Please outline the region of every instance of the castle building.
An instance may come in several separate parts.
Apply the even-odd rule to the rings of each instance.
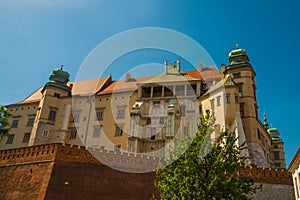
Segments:
[[[285,164],[283,143],[279,136],[278,129],[269,128],[265,117],[263,124],[259,119],[256,95],[256,87],[254,79],[256,75],[245,49],[237,48],[229,53],[229,65],[221,64],[221,72],[213,66],[205,67],[200,63],[199,69],[195,70],[182,71],[180,60],[170,65],[165,61],[164,72],[158,75],[134,78],[127,72],[125,80],[113,80],[111,76],[97,79],[72,82],[69,81],[69,74],[61,68],[52,72],[48,82],[22,101],[7,106],[8,110],[12,113],[10,134],[0,142],[0,149],[7,149],[53,143],[72,144],[95,148],[130,152],[151,154],[159,156],[164,155],[165,147],[174,144],[174,140],[182,134],[193,133],[197,130],[197,125],[201,116],[205,114],[206,110],[210,110],[214,118],[214,132],[210,135],[213,141],[223,129],[229,129],[236,132],[240,144],[246,142],[248,149],[243,153],[250,156],[252,164],[261,167],[285,168]]]
[[[294,189],[295,199],[298,200],[300,199],[300,147],[299,147],[292,160],[288,168],[288,171],[293,174],[292,175]]]

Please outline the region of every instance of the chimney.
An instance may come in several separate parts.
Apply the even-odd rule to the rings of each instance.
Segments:
[[[164,64],[165,64],[165,76],[167,74],[168,66],[168,61],[166,60]]]
[[[177,63],[178,71],[180,74],[181,69],[181,65],[180,67],[181,62],[178,58]]]
[[[126,82],[131,80],[132,79],[132,75],[128,72],[126,74],[125,80]]]
[[[202,72],[204,68],[204,66],[203,61],[200,61],[199,64],[199,72]]]
[[[69,97],[70,96],[72,95],[73,84],[70,84],[69,88],[70,87]]]
[[[221,64],[221,71],[224,76],[224,73],[226,69],[226,65],[225,64]]]

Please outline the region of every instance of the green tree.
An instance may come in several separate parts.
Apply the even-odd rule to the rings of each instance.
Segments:
[[[0,139],[1,139],[9,133],[10,128],[9,117],[11,117],[11,114],[4,106],[0,106]]]
[[[168,165],[157,170],[156,175],[155,185],[158,189],[160,193],[160,199],[217,199],[251,199],[251,194],[254,194],[259,187],[254,187],[254,181],[251,177],[246,175],[242,176],[237,176],[237,172],[248,167],[246,163],[247,157],[241,157],[241,151],[245,149],[244,145],[237,145],[237,138],[235,133],[227,131],[222,132],[215,142],[212,142],[210,137],[212,130],[211,122],[213,121],[208,113],[201,121],[198,127],[198,130],[194,137],[187,135],[183,135],[175,147],[168,154],[166,161]]]

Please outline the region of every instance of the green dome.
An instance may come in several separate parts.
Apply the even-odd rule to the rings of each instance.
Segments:
[[[49,78],[50,81],[45,85],[53,86],[69,91],[70,91],[70,87],[66,85],[69,81],[69,77],[70,77],[69,73],[65,71],[64,72],[62,68],[61,69],[57,69],[53,70]]]
[[[278,129],[276,128],[270,128],[269,127],[268,132],[278,132]]]
[[[237,45],[237,49],[232,50],[229,54],[229,57],[230,65],[243,64],[248,64],[250,61],[247,53],[245,49],[238,48],[238,47]]]
[[[241,49],[240,48],[232,50],[229,54],[229,57],[236,55],[241,55],[239,54],[247,55],[247,53],[245,49]]]
[[[70,77],[69,73],[60,69],[55,69],[57,70],[53,70],[53,71],[49,78],[50,82],[55,82],[63,84],[65,84],[69,81],[69,77]]]
[[[270,135],[273,141],[274,140],[281,140],[280,137],[280,136],[279,132],[277,128],[270,128],[267,130]]]

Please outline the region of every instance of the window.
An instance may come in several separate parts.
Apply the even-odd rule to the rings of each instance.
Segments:
[[[274,160],[279,160],[280,159],[279,152],[274,152]]]
[[[121,150],[121,145],[115,145],[114,149],[115,149],[116,152],[120,152]]]
[[[275,163],[275,168],[281,168],[281,164],[279,163]]]
[[[261,134],[259,129],[257,127],[257,131],[258,139],[261,140]]]
[[[237,73],[233,73],[233,78],[240,78],[241,77],[241,73],[239,72],[235,72]]]
[[[96,112],[96,116],[95,120],[99,120],[97,121],[103,120],[104,109],[97,109]]]
[[[30,138],[30,133],[25,133],[23,139],[23,143],[28,143]]]
[[[9,134],[11,135],[8,135],[7,139],[6,144],[12,144],[14,139],[15,134],[14,136],[14,134]]]
[[[182,117],[185,117],[186,115],[186,109],[185,105],[180,105],[180,113]]]
[[[199,105],[199,113],[200,115],[203,114],[203,110],[202,105]]]
[[[218,96],[217,99],[217,106],[221,106],[221,96]]]
[[[244,117],[244,103],[240,103],[240,113],[241,117]]]
[[[54,97],[55,97],[59,98],[60,96],[60,94],[58,93],[54,93]]]
[[[152,140],[152,141],[156,139],[156,128],[155,127],[151,127],[150,130],[150,140]]]
[[[226,98],[226,103],[230,103],[230,95],[227,95]]]
[[[235,96],[235,103],[238,103],[239,101],[239,100],[238,96]]]
[[[52,109],[51,109],[49,113],[48,120],[53,121],[54,123],[56,116],[56,110]]]
[[[73,122],[79,122],[80,118],[80,113],[78,112],[74,112],[73,115]]]
[[[11,128],[16,128],[18,126],[19,118],[13,118],[13,119],[12,123]]]
[[[98,127],[94,127],[93,136],[95,138],[99,138],[100,136],[101,130],[100,126],[96,126]]]
[[[49,131],[47,130],[43,130],[42,135],[43,137],[47,137],[49,133]]]
[[[273,148],[278,148],[278,145],[273,145]]]
[[[158,87],[153,87],[153,97],[161,97],[162,95],[162,87],[160,86]]]
[[[121,126],[120,128],[117,124],[116,127],[115,136],[119,136],[117,137],[122,136],[123,132],[123,130]]]
[[[211,100],[210,101],[212,110],[215,106],[214,99],[213,99]]]
[[[156,139],[156,135],[152,135],[150,138],[151,141],[152,139],[152,141]]]
[[[149,116],[146,120],[146,124],[148,125],[151,124],[151,118]]]
[[[185,94],[185,86],[183,85],[177,85],[176,84],[175,89],[176,96],[184,96]]]
[[[173,96],[173,88],[175,87],[171,86],[164,86],[164,96],[167,97]]]
[[[163,125],[164,123],[164,117],[160,117],[159,123],[161,124],[159,125]]]
[[[151,93],[151,87],[143,87],[142,90],[142,97],[150,97]]]
[[[117,111],[117,119],[121,119],[125,118],[125,109],[123,106],[122,108],[118,108]]]
[[[27,126],[33,126],[35,118],[35,116],[28,116]]]
[[[106,149],[105,146],[100,146],[100,147],[101,150],[105,150]]]
[[[184,126],[186,127],[183,127],[183,133],[186,135],[188,135],[189,129],[188,131],[188,127]]]
[[[160,101],[154,101],[153,104],[153,108],[156,109],[160,108]]]
[[[239,95],[242,96],[243,96],[243,94],[242,83],[237,83],[237,84],[239,88]]]
[[[76,129],[72,129],[74,130],[71,130],[69,139],[75,139],[77,134],[77,130]]]
[[[191,85],[187,85],[187,95],[189,95],[187,96],[196,95],[197,89],[197,85],[195,84]]]
[[[151,136],[151,140],[154,140],[155,140],[156,136],[155,138],[156,132],[156,128],[155,127],[151,127],[150,131],[152,132],[150,132]],[[154,138],[155,139],[153,139],[153,138]]]

